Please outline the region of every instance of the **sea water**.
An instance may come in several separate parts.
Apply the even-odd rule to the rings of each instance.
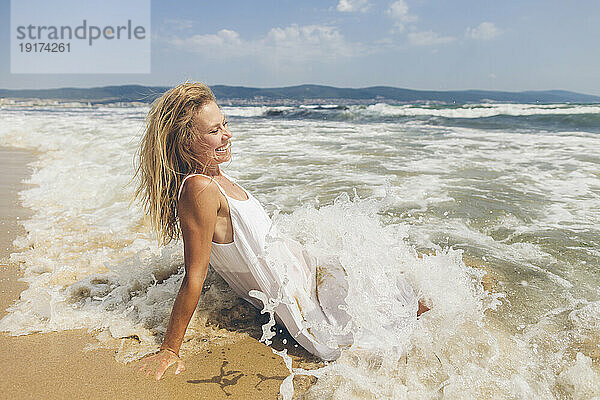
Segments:
[[[278,229],[303,244],[308,252],[323,259],[336,259],[348,270],[349,292],[346,302],[355,324],[374,333],[372,348],[348,348],[336,361],[307,372],[288,366],[294,374],[310,373],[319,378],[302,396],[311,399],[493,398],[588,399],[600,394],[600,104],[473,104],[457,106],[423,104],[401,105],[375,104],[366,106],[316,105],[293,107],[222,107],[231,122],[233,159],[223,168],[262,202]],[[102,346],[116,349],[120,360],[132,360],[158,348],[183,274],[182,244],[159,247],[138,204],[130,202],[135,188],[133,158],[142,134],[147,105],[94,106],[6,101],[0,107],[0,145],[30,149],[38,155],[29,188],[20,193],[22,204],[34,212],[23,224],[27,234],[14,242],[19,250],[10,259],[22,267],[28,287],[0,323],[0,329],[16,335],[79,328],[93,330]],[[248,333],[261,335],[259,312],[237,297],[211,269],[181,352],[202,352],[209,343],[230,343]],[[403,332],[386,329],[386,323],[394,318],[394,289],[401,280],[408,281],[432,308],[419,319],[408,322]],[[281,394],[291,394],[290,380],[285,380]]]

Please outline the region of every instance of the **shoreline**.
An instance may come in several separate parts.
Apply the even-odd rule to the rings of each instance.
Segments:
[[[125,398],[130,399],[169,398],[173,397],[223,399],[239,398],[250,399],[278,399],[280,384],[289,374],[281,358],[272,353],[271,348],[248,336],[223,346],[213,345],[203,354],[183,354],[187,371],[175,377],[173,366],[160,382],[138,374],[133,366],[120,363],[115,360],[115,349],[97,349],[85,351],[85,346],[97,344],[97,340],[85,329],[74,330],[12,337],[6,333],[0,333],[0,345],[5,355],[0,363],[5,372],[0,388],[14,399],[43,397],[48,399],[81,398]],[[0,163],[6,172],[0,180],[3,195],[1,199],[0,220],[4,228],[0,237],[1,253],[0,280],[3,284],[0,296],[0,304],[3,308],[0,317],[6,315],[5,309],[15,302],[26,285],[18,280],[22,275],[17,264],[9,264],[9,254],[14,251],[12,240],[26,233],[18,221],[31,217],[32,211],[21,206],[17,193],[28,186],[21,182],[32,173],[32,167],[22,168],[36,160],[36,155],[26,150],[0,147]],[[298,376],[294,378],[295,394],[300,394],[309,388],[316,378],[308,376]],[[290,351],[296,365],[312,370],[315,366],[302,355],[303,351]],[[281,336],[274,339],[275,348],[289,347],[281,344]]]
[[[0,348],[3,354],[0,363],[4,378],[0,381],[0,391],[13,399],[43,398],[48,399],[82,398],[93,399],[147,399],[151,398],[274,399],[278,397],[280,383],[290,374],[281,359],[273,353],[269,347],[248,336],[225,346],[213,345],[205,354],[191,354],[184,357],[186,372],[174,376],[174,367],[170,368],[160,382],[137,373],[135,367],[116,362],[113,350],[103,349],[84,351],[85,346],[98,341],[85,329],[21,336],[11,336],[4,332],[0,333]],[[28,186],[21,182],[32,174],[32,168],[28,165],[37,159],[31,151],[0,146],[0,165],[5,172],[0,179],[0,223],[3,229],[0,238],[0,281],[2,285],[0,292],[1,317],[7,314],[5,310],[18,299],[21,291],[26,288],[26,284],[18,280],[23,274],[17,265],[9,262],[10,253],[15,251],[12,242],[17,236],[26,234],[19,220],[30,217],[33,213],[21,206],[17,194]],[[301,387],[309,383],[299,382]]]

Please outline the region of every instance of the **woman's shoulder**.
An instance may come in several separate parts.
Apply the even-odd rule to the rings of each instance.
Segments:
[[[180,206],[190,206],[198,205],[205,206],[213,204],[219,205],[220,191],[215,181],[207,176],[201,175],[194,175],[186,178],[182,185],[181,191],[179,199]]]
[[[187,237],[191,237],[200,232],[206,232],[214,230],[215,225],[218,213],[221,207],[220,192],[216,183],[206,176],[190,176],[182,183],[181,194],[177,207],[178,207],[177,213],[183,235],[185,240],[186,235],[193,235]]]

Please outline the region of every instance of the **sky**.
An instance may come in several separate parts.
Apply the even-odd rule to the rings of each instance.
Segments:
[[[90,87],[125,84],[173,86],[187,80],[202,81],[212,85],[219,84],[256,87],[277,87],[304,84],[317,84],[355,88],[382,85],[424,90],[456,90],[477,89],[514,91],[559,89],[600,95],[600,52],[597,44],[600,37],[600,0],[557,1],[553,0],[452,0],[336,0],[172,1],[151,1],[151,72],[136,74],[10,74],[10,0],[0,0],[0,53],[0,88],[14,89],[68,87]]]

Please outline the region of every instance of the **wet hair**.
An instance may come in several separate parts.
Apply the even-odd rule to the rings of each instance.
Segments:
[[[185,176],[193,172],[205,173],[207,168],[206,160],[202,160],[191,149],[191,143],[199,136],[194,125],[195,117],[203,106],[211,102],[216,102],[215,96],[206,84],[195,82],[186,82],[167,91],[153,102],[146,118],[145,131],[136,156],[137,166],[135,176],[140,178],[135,194],[136,199],[140,199],[146,213],[150,218],[152,226],[156,232],[159,243],[166,244],[179,238],[181,234],[177,215],[178,191]]]

